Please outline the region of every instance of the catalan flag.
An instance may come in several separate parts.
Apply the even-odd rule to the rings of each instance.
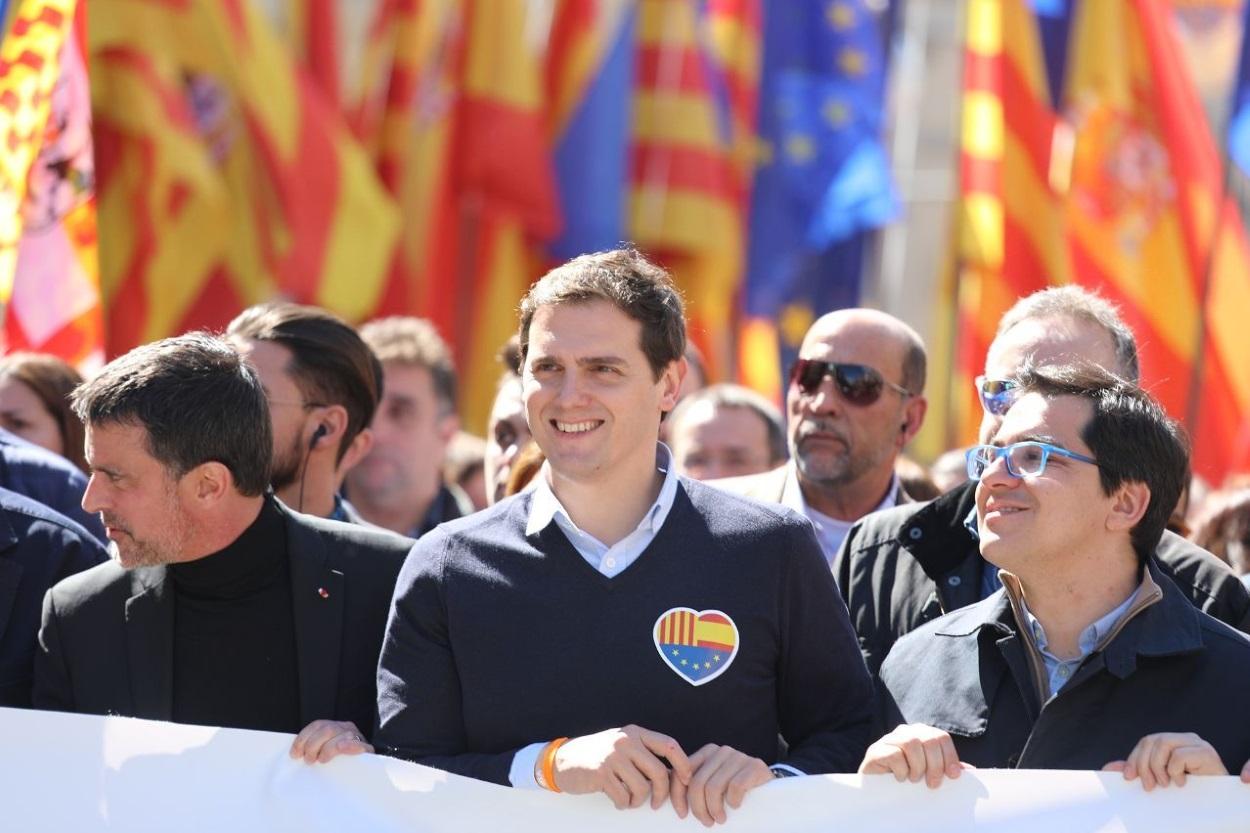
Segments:
[[[760,60],[758,43],[761,11],[759,0],[710,0],[704,4],[660,0],[639,0],[637,45],[628,200],[628,227],[632,240],[667,266],[687,297],[691,339],[705,352],[712,377],[723,376],[729,364],[734,299],[743,272],[746,199],[751,162],[749,137],[753,135]]]
[[[367,158],[252,5],[234,0],[186,0],[182,2],[98,0],[91,35],[99,165],[102,284],[109,302],[111,350],[116,351],[193,326],[221,326],[242,307],[277,294],[331,308],[352,321],[374,310],[398,230],[398,216]]]
[[[73,0],[24,0],[17,6],[0,49],[0,130],[5,138],[5,153],[0,155],[0,190],[10,207],[0,225],[0,302],[4,307],[4,349],[31,350],[53,353],[88,372],[102,365],[104,357],[96,240],[95,182],[89,87],[83,49],[85,10]]]
[[[970,0],[967,11],[960,165],[960,198],[957,212],[956,265],[957,298],[955,355],[950,402],[952,431],[947,447],[972,441],[981,417],[971,382],[984,366],[985,356],[1002,314],[1020,297],[1069,277],[1061,210],[1051,166],[1057,130],[1062,144],[1063,128],[1057,125],[1037,21],[1027,0]],[[944,377],[938,367],[933,378]]]
[[[1217,484],[1231,467],[1247,461],[1245,425],[1250,416],[1250,339],[1242,319],[1250,304],[1250,259],[1240,214],[1226,194],[1219,154],[1177,43],[1169,4],[1156,0],[1117,0],[1081,4],[1074,24],[1064,108],[1075,132],[1075,148],[1067,206],[1070,249],[1076,279],[1119,302],[1139,341],[1144,384],[1174,416],[1186,420],[1194,445],[1194,470]]]

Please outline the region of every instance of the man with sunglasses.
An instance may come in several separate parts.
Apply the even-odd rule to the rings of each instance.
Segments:
[[[997,570],[979,555],[974,497],[975,483],[971,481],[928,503],[899,507],[868,516],[851,529],[833,568],[870,670],[875,674],[898,638],[944,613],[975,603],[998,589]],[[1139,374],[1135,338],[1111,304],[1078,286],[1047,289],[1020,300],[1004,315],[987,355],[985,373],[977,385],[985,411],[980,434],[983,443],[992,437],[1019,391],[1015,376],[1027,357],[1040,364],[1055,364],[1083,357],[1135,383]],[[1199,609],[1235,627],[1250,631],[1250,596],[1228,567],[1205,551],[1171,532],[1165,532],[1153,555],[1159,567]]]
[[[812,522],[825,555],[831,564],[851,525],[866,514],[909,501],[893,471],[899,453],[919,430],[927,407],[923,392],[927,362],[922,340],[912,328],[892,316],[872,309],[845,309],[824,315],[809,328],[791,372],[787,394],[788,434],[791,462],[764,474],[715,481],[715,485],[752,498],[782,504],[806,516]]]
[[[1153,554],[1188,475],[1188,451],[1180,429],[1147,393],[1092,363],[1024,368],[1017,374],[1018,397],[989,443],[971,448],[967,454],[969,476],[977,481],[975,500],[982,556],[997,569],[1003,586],[985,600],[947,615],[900,639],[882,667],[880,694],[887,727],[897,727],[870,747],[859,770],[937,785],[945,777],[958,777],[961,766],[1060,769],[1123,768],[1125,761],[1152,761],[1151,771],[1180,776],[1211,771],[1188,750],[1212,747],[1225,768],[1236,772],[1250,755],[1250,723],[1227,711],[1227,692],[1250,690],[1250,638],[1196,609],[1159,569]],[[1190,738],[1183,746],[1172,743],[1179,734]]]

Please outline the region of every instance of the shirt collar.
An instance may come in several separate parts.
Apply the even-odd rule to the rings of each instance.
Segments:
[[[786,479],[783,489],[780,503],[811,519],[824,519],[833,523],[844,523],[821,513],[811,508],[807,505],[797,478],[797,465],[793,459],[787,464]],[[901,486],[896,472],[892,477],[890,485],[882,501],[873,511],[879,511],[895,506]]]
[[[533,535],[547,527],[558,515],[571,526],[576,527],[552,489],[550,483],[551,472],[549,461],[544,463],[538,474],[532,481],[533,485],[530,512],[526,528],[526,536]],[[670,449],[663,443],[656,443],[656,470],[664,474],[664,480],[655,501],[641,519],[637,529],[653,533],[660,529],[673,505],[676,495],[678,480]]]

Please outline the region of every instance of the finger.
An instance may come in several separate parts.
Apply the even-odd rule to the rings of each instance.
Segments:
[[[604,774],[601,790],[610,799],[619,810],[628,809],[630,801],[630,794],[627,788],[613,772],[609,771]]]
[[[1122,760],[1108,762],[1102,769],[1103,772],[1116,772],[1125,773],[1127,761]]]
[[[724,824],[727,820],[725,805],[725,793],[731,780],[737,773],[740,766],[746,762],[745,756],[730,747],[723,747],[716,757],[716,767],[709,776],[704,790],[705,804],[709,814],[716,822]]]
[[[1250,784],[1250,761],[1247,761],[1242,770],[1240,774],[1240,777],[1243,782]]]
[[[320,725],[308,727],[309,731],[302,748],[302,756],[304,761],[309,764],[315,763],[320,755],[323,746],[338,735],[342,731],[338,724],[327,721]]]
[[[679,818],[684,820],[689,812],[688,793],[688,784],[683,782],[674,771],[670,777],[670,801]]]
[[[729,783],[725,795],[726,803],[732,808],[739,809],[747,793],[752,789],[775,779],[774,773],[760,759],[749,759],[746,766],[740,767]]]
[[[673,771],[684,783],[688,784],[692,775],[694,767],[678,742],[669,736],[654,731],[644,731],[639,738],[643,746],[655,755],[666,759]]]
[[[322,746],[316,759],[321,763],[325,763],[340,755],[356,755],[373,751],[373,747],[353,734],[341,734]]]
[[[1177,753],[1179,749],[1185,742],[1184,736],[1174,735],[1161,735],[1156,738],[1150,755],[1149,764],[1156,783],[1160,786],[1165,787],[1170,785],[1171,779],[1170,761]]]
[[[1150,764],[1156,740],[1155,736],[1147,736],[1141,740],[1130,756],[1129,761],[1134,767],[1141,780],[1143,789],[1150,791],[1155,787],[1155,776]]]
[[[667,800],[670,788],[670,771],[661,760],[640,744],[631,751],[630,761],[642,776],[649,781],[648,790],[651,797],[651,806],[655,810]]]
[[[644,802],[651,792],[651,785],[647,778],[638,769],[629,758],[625,758],[614,764],[611,771],[623,784],[629,794],[629,807],[638,807]]]
[[[1183,787],[1186,782],[1186,771],[1188,764],[1189,754],[1193,749],[1186,747],[1175,749],[1166,764],[1166,772],[1171,781],[1179,787]]]
[[[908,771],[906,759],[901,749],[893,744],[883,741],[879,741],[869,747],[858,771],[862,774],[893,774],[897,781],[901,782],[907,779]]]
[[[912,738],[902,742],[899,747],[906,761],[906,778],[914,783],[920,781],[925,775],[927,765],[923,742],[918,739]]]
[[[944,773],[948,778],[957,779],[960,775],[963,768],[959,759],[958,753],[954,744],[953,739],[949,734],[943,733],[939,741],[945,763]]]
[[[708,782],[724,761],[719,748],[695,770],[690,785],[690,789],[688,794],[691,813],[703,824],[710,827],[715,822],[709,808],[707,792]]]

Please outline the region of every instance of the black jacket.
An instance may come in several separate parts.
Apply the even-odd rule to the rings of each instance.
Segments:
[[[834,563],[834,576],[847,604],[868,668],[875,676],[896,640],[926,622],[980,600],[981,579],[984,566],[976,539],[963,524],[975,504],[975,482],[971,481],[932,501],[901,506],[865,516],[851,528]],[[1165,532],[1154,556],[1158,567],[1192,603],[1209,615],[1245,632],[1250,632],[1250,593],[1223,561],[1171,532]]]
[[[880,671],[887,730],[901,723],[924,723],[950,732],[961,760],[978,767],[1054,769],[1099,769],[1108,762],[1125,758],[1140,738],[1155,732],[1194,732],[1213,745],[1230,772],[1237,772],[1250,757],[1250,723],[1232,705],[1238,692],[1250,691],[1250,639],[1199,611],[1152,565],[1151,577],[1162,592],[1161,599],[1130,618],[1104,648],[1091,654],[1063,687],[1043,705],[1025,643],[1005,590],[928,624],[899,640]]]
[[[47,590],[62,579],[106,561],[108,555],[95,538],[75,522],[20,494],[0,488],[0,706],[29,708],[41,604]]]
[[[45,597],[35,670],[34,706],[44,709],[167,720],[172,716],[174,594],[164,566],[124,570],[112,561],[58,583]],[[392,593],[400,567],[413,542],[401,537],[296,513],[278,504],[286,525],[295,626],[301,721],[304,725],[316,719],[352,720],[363,733],[371,732],[376,714],[376,669]]]

